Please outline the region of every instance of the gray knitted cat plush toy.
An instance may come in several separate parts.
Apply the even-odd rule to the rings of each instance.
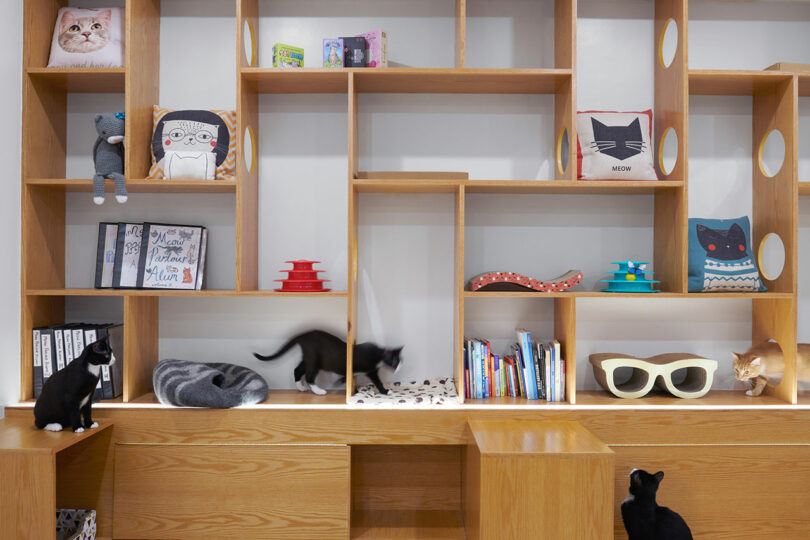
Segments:
[[[98,135],[93,151],[93,158],[95,167],[94,184],[94,195],[93,199],[96,204],[103,204],[105,198],[104,191],[104,178],[110,178],[115,181],[115,192],[116,200],[120,203],[126,202],[127,198],[124,173],[124,150],[123,145],[125,125],[125,116],[123,112],[99,114],[95,116],[95,124]]]

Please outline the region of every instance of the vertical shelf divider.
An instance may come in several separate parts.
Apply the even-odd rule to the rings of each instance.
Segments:
[[[576,46],[576,0],[556,0],[554,17],[555,35],[555,69],[570,69],[572,72],[569,79],[558,86],[555,96],[555,130],[554,134],[555,154],[554,179],[567,180],[577,180],[576,159]],[[567,133],[568,155],[562,156],[563,138]]]
[[[161,11],[160,0],[139,0],[126,2],[125,90],[125,129],[126,133],[125,156],[125,177],[130,178],[146,178],[151,164],[151,145],[153,122],[153,106],[159,104],[160,46],[160,21]]]
[[[654,196],[654,244],[653,267],[662,290],[673,292],[687,292],[688,234],[687,184],[688,130],[688,0],[655,0],[654,44],[655,50],[654,88],[655,102],[653,140],[654,155],[661,156],[664,135],[669,128],[673,129],[678,139],[677,161],[669,175],[664,175],[660,165],[660,159],[656,159],[656,170],[660,179],[683,180],[684,187],[670,190],[657,190]],[[677,25],[678,39],[675,55],[669,67],[664,66],[662,54],[663,35],[670,19]]]
[[[258,102],[258,90],[255,82],[249,82],[242,76],[242,67],[248,67],[248,62],[244,52],[244,24],[247,20],[254,30],[253,40],[257,39],[258,21],[258,0],[238,0],[236,8],[237,62],[237,133],[237,160],[236,213],[236,291],[258,290],[258,149],[259,125]],[[244,158],[246,145],[251,145],[251,163],[246,163]],[[245,141],[245,133],[250,129],[250,141]]]
[[[559,297],[554,299],[554,337],[560,342],[562,355],[566,362],[565,381],[566,401],[571,404],[576,403],[576,297],[570,297]]]
[[[352,396],[355,390],[355,381],[353,375],[353,347],[356,341],[357,326],[358,297],[359,293],[357,279],[358,259],[357,242],[359,211],[359,194],[354,186],[354,180],[357,176],[359,164],[358,119],[358,97],[355,81],[354,73],[348,72],[348,79],[348,181],[348,230],[347,247],[348,253],[347,260],[348,264],[347,273],[347,348],[346,389],[347,399]]]
[[[455,311],[454,316],[454,375],[459,402],[464,404],[465,398],[465,386],[466,380],[464,366],[464,319],[465,315],[464,294],[465,287],[464,254],[465,245],[464,240],[466,219],[465,215],[466,201],[464,185],[460,185],[455,194],[454,275],[455,273],[454,302]]]
[[[158,360],[159,350],[158,342],[159,334],[159,296],[125,296],[123,311],[124,335],[124,373],[123,402],[130,402],[152,390],[152,372]]]
[[[455,54],[454,56],[455,68],[466,68],[466,0],[455,0]]]

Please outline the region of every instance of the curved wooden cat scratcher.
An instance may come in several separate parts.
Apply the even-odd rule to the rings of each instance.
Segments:
[[[516,291],[529,289],[540,292],[559,292],[567,290],[581,282],[583,276],[581,270],[570,270],[565,274],[547,281],[537,280],[515,272],[490,272],[477,275],[470,280],[469,287],[471,291]]]
[[[668,353],[646,358],[639,358],[618,353],[597,353],[589,356],[597,382],[606,390],[621,398],[639,398],[648,394],[654,386],[666,391],[676,397],[685,398],[700,398],[710,390],[713,380],[713,376],[718,366],[717,361],[686,353]],[[616,370],[623,367],[632,368],[631,379],[616,385],[615,375]],[[672,376],[676,371],[686,368],[686,376],[684,380],[676,384]]]

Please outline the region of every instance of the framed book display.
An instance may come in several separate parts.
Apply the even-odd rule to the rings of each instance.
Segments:
[[[201,288],[202,282],[201,271],[204,267],[205,247],[207,240],[204,227],[197,226],[144,223],[143,228],[137,284],[138,288],[193,290]]]
[[[115,255],[113,278],[113,288],[133,288],[137,286],[140,255],[140,251],[142,240],[143,223],[119,223],[118,226]]]

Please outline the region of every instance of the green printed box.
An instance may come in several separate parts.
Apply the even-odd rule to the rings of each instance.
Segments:
[[[301,68],[304,64],[304,49],[279,43],[276,43],[273,47],[273,67],[296,68]]]

